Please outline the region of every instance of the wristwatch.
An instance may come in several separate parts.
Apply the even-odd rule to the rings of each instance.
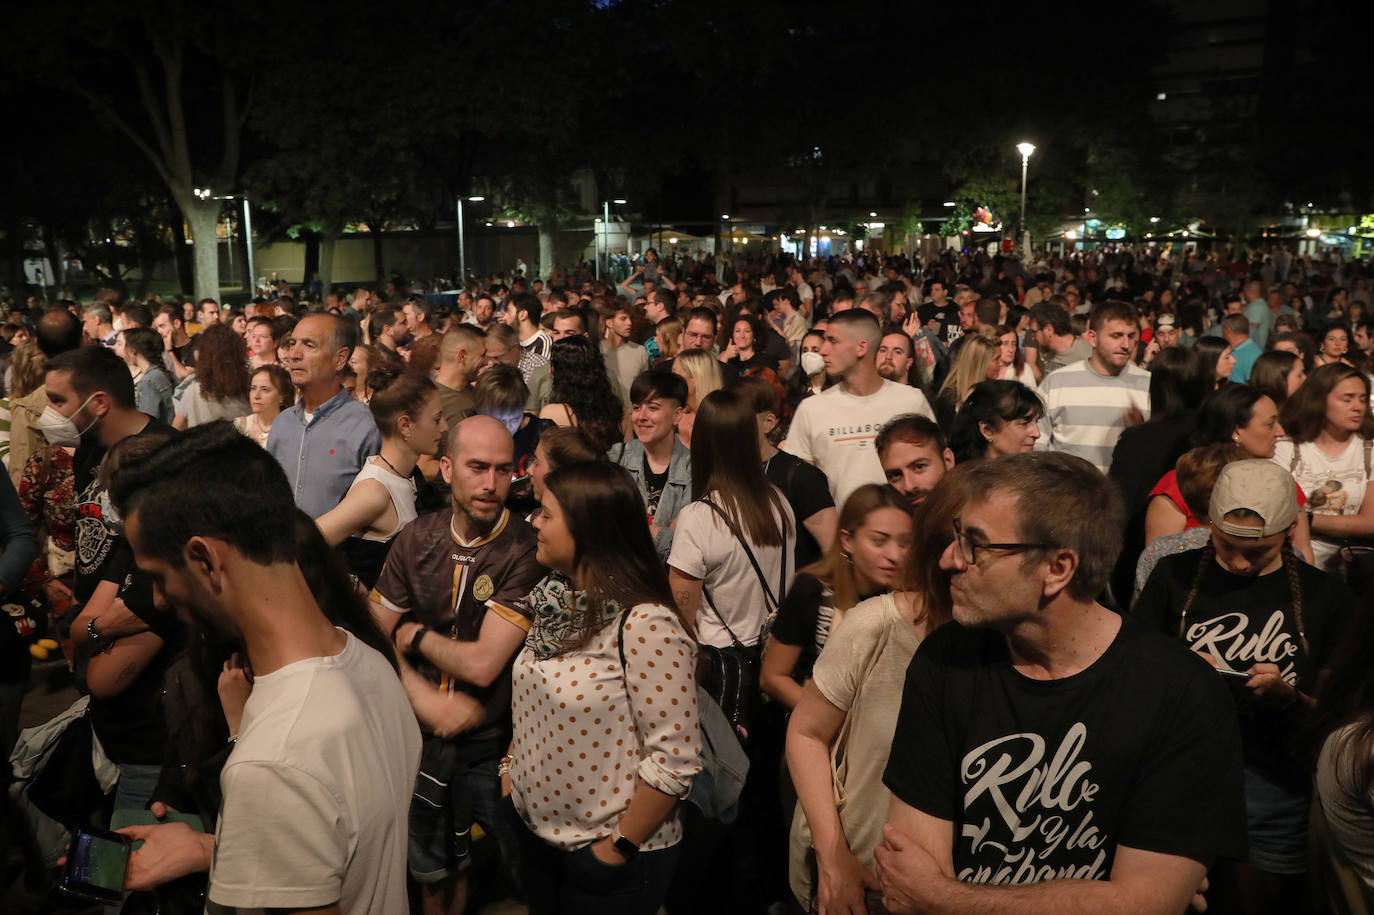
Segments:
[[[613,847],[628,861],[634,858],[640,852],[640,846],[624,836],[620,831],[618,825],[613,828],[612,835]]]
[[[421,654],[421,643],[424,637],[429,631],[428,626],[420,626],[413,635],[410,644],[410,651],[414,654]]]
[[[103,641],[103,637],[96,631],[95,626],[98,616],[89,618],[86,630],[88,641],[92,643],[99,643]]]

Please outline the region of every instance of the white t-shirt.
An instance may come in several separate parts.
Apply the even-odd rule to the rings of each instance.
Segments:
[[[1031,365],[1027,362],[1022,367],[1021,371],[1018,376],[1014,365],[1005,366],[998,377],[1002,380],[1011,380],[1018,381],[1033,390],[1037,389],[1037,385]]]
[[[885,476],[873,443],[880,428],[896,415],[916,413],[934,420],[934,413],[925,395],[918,389],[884,379],[882,387],[872,395],[861,397],[848,393],[843,382],[800,402],[782,450],[817,465],[826,475],[837,508],[843,509],[844,501],[853,490],[867,483],[885,483]]]
[[[696,617],[697,639],[700,644],[723,648],[732,644],[729,634],[721,623],[721,617],[744,645],[754,645],[771,610],[757,575],[743,547],[717,512],[699,500],[683,508],[678,515],[668,564],[682,573],[702,580],[705,590],[709,591],[715,611],[703,592]],[[786,592],[795,573],[794,563],[789,561],[783,578],[783,557],[792,555],[796,538],[796,524],[791,508],[775,487],[787,526],[783,546],[762,547],[751,543],[750,547],[776,600],[780,602],[784,595],[777,592],[781,578]]]
[[[1328,455],[1311,442],[1299,445],[1296,467],[1293,460],[1293,442],[1281,439],[1276,445],[1273,461],[1291,472],[1306,497],[1306,510],[1318,515],[1354,515],[1360,512],[1369,479],[1366,469],[1364,439],[1356,435],[1339,455]],[[1315,534],[1311,537],[1315,566],[1333,572],[1340,561],[1337,555],[1344,538],[1329,539]]]
[[[338,902],[344,915],[407,911],[406,864],[409,807],[419,763],[421,740],[418,725],[397,674],[379,653],[348,633],[345,649],[336,656],[302,660],[256,678],[243,714],[238,740],[221,773],[222,803],[209,886],[207,911],[213,913],[316,907]]]

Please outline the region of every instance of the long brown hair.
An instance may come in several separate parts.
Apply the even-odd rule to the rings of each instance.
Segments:
[[[941,556],[954,539],[953,524],[962,511],[968,496],[965,478],[973,464],[965,463],[948,470],[922,503],[915,510],[914,537],[903,582],[898,585],[899,590],[916,591],[922,599],[916,622],[929,618],[929,632],[952,619],[952,602],[949,573],[940,567]]]
[[[206,328],[198,337],[195,372],[202,394],[208,399],[214,401],[247,400],[251,377],[248,366],[248,356],[245,340],[227,325],[220,323]]]
[[[787,522],[784,497],[765,477],[759,445],[759,431],[752,405],[731,388],[712,392],[700,402],[692,434],[692,493],[695,501],[712,494],[735,528],[753,544],[760,546],[783,546],[791,530]]]
[[[578,646],[583,645],[595,633],[591,626],[606,601],[616,601],[627,610],[642,603],[660,604],[672,610],[687,625],[673,598],[665,569],[654,546],[638,488],[627,470],[608,461],[581,461],[552,470],[545,479],[546,490],[558,501],[574,543],[573,571],[579,589],[587,593],[586,607],[573,610],[583,618],[574,621],[573,630],[579,632]]]
[[[801,572],[812,576],[829,588],[832,594],[835,614],[832,626],[838,623],[843,613],[854,606],[859,598],[851,559],[845,555],[837,536],[821,559],[802,569]],[[909,504],[891,486],[870,483],[859,487],[847,498],[838,519],[837,530],[852,534],[862,527],[873,512],[887,508],[892,508],[909,514]]]
[[[1014,370],[1014,379],[1018,381],[1025,364],[1025,356],[1021,348],[1017,346],[1014,352],[1014,360],[1012,366]],[[1015,327],[1007,324],[996,325],[993,336],[1000,350],[1002,335],[1011,334],[1019,338]]]
[[[1351,378],[1359,380],[1364,387],[1367,401],[1370,388],[1369,378],[1353,367],[1342,363],[1332,363],[1315,368],[1301,387],[1285,401],[1280,412],[1279,422],[1295,445],[1314,441],[1325,427],[1328,397],[1335,387]],[[1364,419],[1356,433],[1364,438],[1374,437],[1374,419],[1366,406]]]

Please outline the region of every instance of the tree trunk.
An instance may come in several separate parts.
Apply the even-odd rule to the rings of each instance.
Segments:
[[[139,301],[146,300],[157,264],[141,251],[138,259],[140,274],[134,298]]]
[[[48,298],[57,298],[57,294],[64,284],[64,262],[61,257],[55,234],[51,227],[45,225],[41,227],[45,253],[51,273],[47,280],[53,288]]]
[[[174,248],[174,257],[179,288],[181,294],[189,294],[194,284],[194,275],[192,250],[188,243],[184,214],[174,205],[170,221]]]
[[[197,300],[208,298],[220,301],[217,229],[220,201],[192,201],[183,206],[182,210],[190,227],[192,234],[194,261],[194,295]]]
[[[124,292],[127,288],[123,280],[124,275],[119,262],[119,249],[113,241],[113,228],[112,221],[107,213],[102,213],[96,217],[98,231],[103,240],[100,246],[101,252],[109,278],[111,287]]]
[[[23,268],[23,225],[16,211],[12,208],[6,217],[6,236],[8,284],[17,301],[21,301],[25,298],[26,280]]]
[[[547,281],[556,263],[558,231],[557,219],[551,218],[541,221],[538,226],[539,234],[539,256],[538,277]]]
[[[319,269],[323,290],[322,295],[328,295],[332,288],[332,274],[337,233],[327,232],[320,238],[319,255]]]
[[[312,277],[320,271],[320,234],[313,232],[306,232],[304,236],[304,251],[303,284],[308,290]]]

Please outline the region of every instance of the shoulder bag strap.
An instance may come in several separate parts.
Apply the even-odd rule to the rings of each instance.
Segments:
[[[730,638],[734,647],[743,649],[747,647],[738,638],[716,607],[708,589],[703,582],[702,591],[703,595],[707,603]]]
[[[708,500],[702,500],[722,519],[744,551],[751,564],[762,587],[769,606],[770,612],[777,609],[778,601],[769,585],[758,561],[748,544],[721,508]],[[782,574],[782,583],[785,583],[786,565],[786,540],[784,535],[783,541]]]
[[[625,624],[630,611],[627,610],[619,617],[617,646],[623,674],[626,664],[626,660],[623,643]]]
[[[1374,439],[1365,439],[1363,442],[1363,461],[1365,474],[1367,483],[1371,478],[1371,450],[1374,449]]]

